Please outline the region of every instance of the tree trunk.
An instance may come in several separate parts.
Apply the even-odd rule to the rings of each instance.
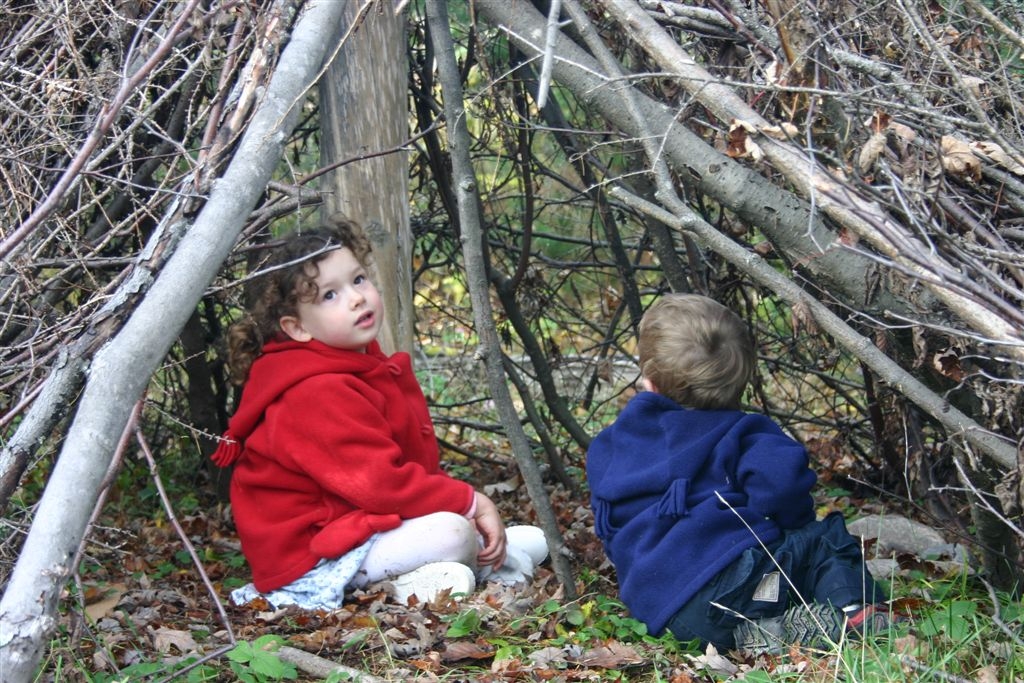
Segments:
[[[320,84],[321,167],[344,164],[325,174],[321,182],[325,215],[340,211],[363,226],[373,247],[372,277],[384,297],[385,320],[380,343],[387,352],[412,349],[414,326],[411,277],[411,241],[408,198],[408,154],[403,147],[408,140],[407,65],[403,12],[398,8],[399,3],[380,2],[346,3],[339,29],[346,37]]]
[[[236,241],[250,211],[260,198],[281,157],[284,144],[295,125],[308,85],[314,82],[331,42],[330,29],[337,25],[342,4],[329,0],[308,3],[297,24],[268,87],[225,174],[215,183],[210,198],[182,238],[180,244],[122,330],[95,356],[74,420],[0,604],[0,667],[5,683],[31,681],[47,641],[56,626],[56,607],[62,588],[73,568],[67,565],[85,536],[87,521],[98,498],[100,486],[131,411]],[[165,220],[169,230],[182,227],[182,219]]]
[[[216,437],[221,433],[224,422],[219,407],[223,405],[223,387],[218,390],[215,374],[205,352],[213,345],[213,340],[209,339],[198,309],[188,320],[179,339],[183,355],[182,366],[187,378],[186,390],[190,424],[197,430],[196,439],[201,460],[200,467],[206,467],[215,486],[219,497],[223,501],[229,501],[230,469],[218,468],[210,458],[217,448],[218,442]]]
[[[466,123],[462,89],[453,47],[445,4],[442,0],[427,0],[426,9],[431,36],[437,57],[452,164],[453,183],[456,191],[464,259],[477,334],[480,340],[478,355],[485,363],[490,391],[534,507],[548,543],[552,564],[568,599],[576,598],[576,590],[564,543],[550,499],[544,487],[540,471],[527,438],[514,407],[503,368],[503,361],[490,300],[484,232],[480,214],[480,202],[469,151],[470,139]]]
[[[1007,521],[1007,516],[998,497],[987,492],[996,490],[996,483],[990,473],[969,454],[955,456],[958,476],[962,485],[972,493],[971,516],[975,526],[974,534],[980,547],[980,555],[987,580],[998,589],[1019,599],[1023,589],[1018,569],[1020,557],[1018,532]]]

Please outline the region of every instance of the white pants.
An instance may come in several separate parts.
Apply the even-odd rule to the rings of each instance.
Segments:
[[[471,568],[479,580],[494,580],[512,584],[532,578],[535,567],[547,557],[547,547],[542,530],[533,526],[513,526],[507,528],[507,556],[503,568],[495,571],[490,567],[478,568],[476,560],[482,541],[471,521],[456,513],[440,512],[404,521],[398,528],[377,534],[368,542],[339,558],[324,560],[302,577],[288,585],[266,594],[259,594],[251,583],[232,592],[232,599],[235,604],[244,604],[257,597],[263,597],[276,607],[291,604],[310,609],[333,609],[341,607],[346,587],[362,588],[371,583],[394,578],[433,562],[458,562]]]
[[[472,522],[461,515],[449,512],[439,512],[403,521],[397,528],[378,534],[351,585],[359,587],[406,573],[433,562],[456,562],[470,566],[481,580],[491,578],[511,583],[531,579],[536,566],[547,557],[547,546],[541,529],[531,526],[513,526],[506,528],[507,547],[506,560],[501,570],[477,566],[477,557],[482,541]]]

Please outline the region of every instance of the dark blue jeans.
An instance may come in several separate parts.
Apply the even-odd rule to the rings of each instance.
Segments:
[[[785,531],[783,538],[768,546],[769,553],[761,545],[747,549],[738,560],[718,574],[674,615],[666,627],[680,641],[699,639],[704,643],[712,643],[721,651],[734,648],[733,628],[744,618],[755,619],[780,615],[788,608],[803,601],[830,604],[838,609],[854,603],[869,604],[885,600],[886,596],[866,570],[858,540],[849,533],[841,514],[833,513],[821,521],[816,521],[799,529]]]

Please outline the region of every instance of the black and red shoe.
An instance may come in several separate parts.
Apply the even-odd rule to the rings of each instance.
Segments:
[[[891,608],[884,604],[877,603],[864,606],[851,613],[848,613],[845,627],[848,632],[852,632],[862,635],[868,635],[880,633],[888,630],[892,625],[903,622],[904,618],[892,612]]]

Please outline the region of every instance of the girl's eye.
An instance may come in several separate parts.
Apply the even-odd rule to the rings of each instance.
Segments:
[[[354,284],[358,285],[364,283],[362,282],[366,281],[366,276],[361,274],[362,275],[357,275],[354,280]]]
[[[336,292],[333,290],[326,290],[323,295],[323,300],[328,301],[333,300],[336,296]]]

